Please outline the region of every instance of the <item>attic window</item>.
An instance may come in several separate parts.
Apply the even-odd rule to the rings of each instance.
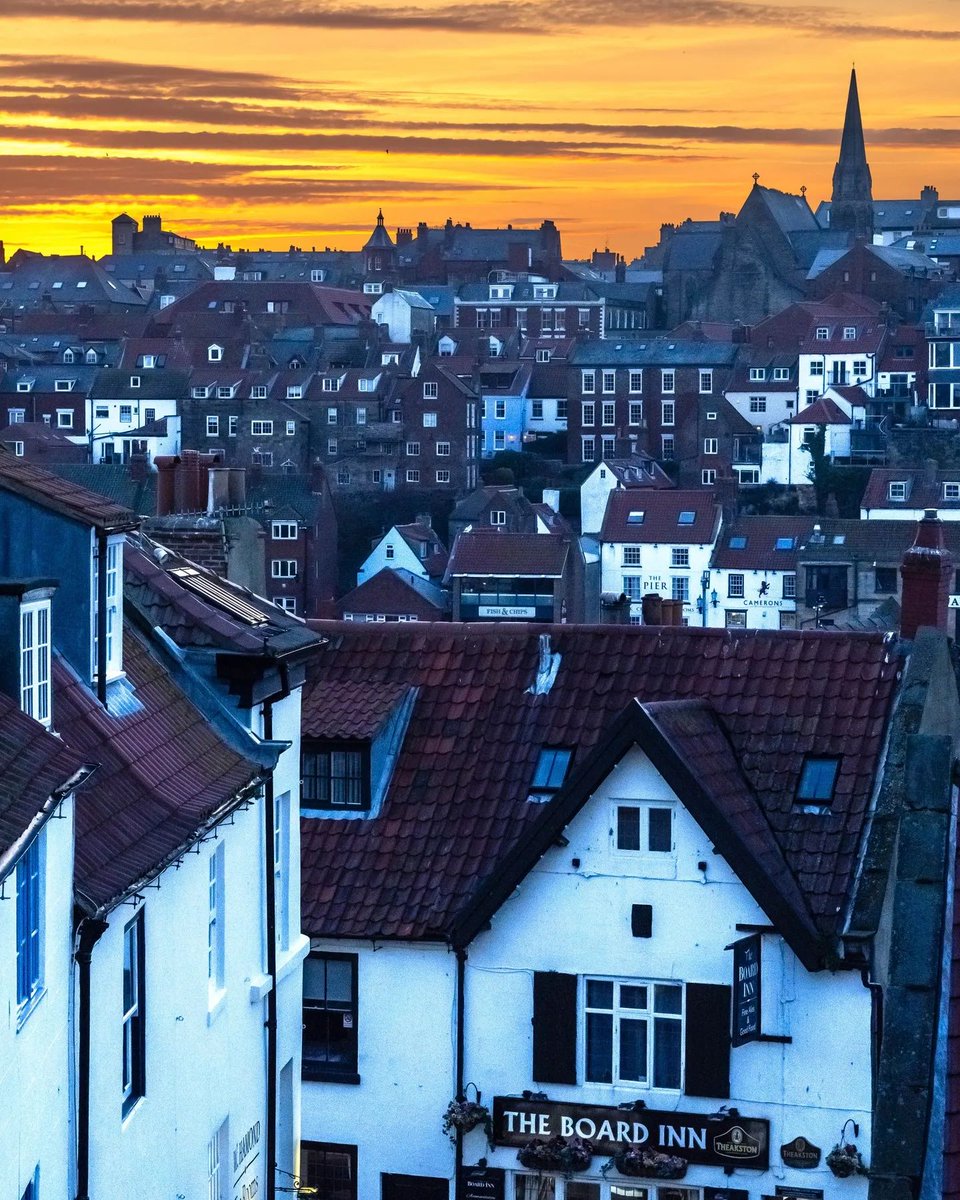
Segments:
[[[892,501],[905,501],[907,486],[906,481],[891,481],[888,486],[888,499]]]
[[[796,539],[789,537],[780,537],[776,539],[775,550],[780,551],[790,551],[794,549]]]
[[[628,524],[637,525],[643,525],[645,513],[644,511],[632,511],[628,513],[627,522]]]
[[[960,500],[960,483],[956,482],[945,482],[943,485],[943,499],[946,501],[955,501]]]
[[[694,524],[696,517],[696,513],[693,511],[686,510],[680,512],[678,518],[678,525],[690,525]]]
[[[855,327],[844,327],[843,332],[843,340],[855,340],[857,331]]]
[[[747,536],[732,536],[729,540],[729,549],[745,549],[747,545]]]
[[[829,331],[828,327],[817,327],[816,329],[815,336],[817,340],[828,340],[829,335]]]
[[[536,802],[542,802],[551,798],[562,786],[570,765],[572,750],[566,748],[546,747],[541,750],[532,781],[530,799]]]
[[[302,804],[305,809],[337,809],[364,811],[370,808],[369,754],[366,745],[357,743],[315,742],[305,744],[302,756]]]
[[[804,811],[819,813],[829,811],[831,806],[840,763],[839,757],[807,755],[804,760],[795,800],[796,805]]]

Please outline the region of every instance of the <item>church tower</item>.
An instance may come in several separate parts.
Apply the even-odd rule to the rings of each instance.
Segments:
[[[871,242],[873,231],[873,206],[871,173],[867,163],[855,68],[851,75],[839,157],[834,170],[830,223],[831,230],[847,232],[858,238]]]

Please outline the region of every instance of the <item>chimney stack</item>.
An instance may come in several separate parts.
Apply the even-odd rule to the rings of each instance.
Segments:
[[[944,543],[943,526],[935,509],[927,509],[917,528],[916,540],[904,555],[900,569],[902,580],[901,613],[901,636],[906,639],[913,639],[920,627],[930,626],[946,632],[947,626],[949,598],[954,577],[954,560]]]

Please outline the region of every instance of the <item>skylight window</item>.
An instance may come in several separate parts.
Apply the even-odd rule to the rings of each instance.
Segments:
[[[246,602],[237,594],[193,568],[172,568],[169,573],[187,587],[250,625],[264,625],[269,623],[269,619],[265,614]]]
[[[686,510],[679,513],[678,522],[679,525],[690,525],[694,524],[696,517],[696,513],[693,511]]]
[[[795,548],[795,539],[791,537],[780,537],[776,539],[775,548],[778,551],[789,551]]]
[[[644,511],[632,511],[628,513],[627,523],[629,524],[638,525],[643,524],[645,515]]]
[[[729,539],[729,549],[745,549],[747,545],[747,536],[734,536]]]
[[[535,790],[545,790],[556,791],[562,786],[572,757],[572,750],[563,748],[545,748],[541,750],[534,776],[532,785]]]
[[[840,758],[808,755],[804,760],[796,795],[796,804],[805,811],[820,812],[828,812],[831,806],[840,763]]]

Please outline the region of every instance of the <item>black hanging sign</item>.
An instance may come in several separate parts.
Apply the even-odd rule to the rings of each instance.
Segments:
[[[798,1136],[788,1143],[781,1145],[781,1157],[784,1163],[792,1167],[802,1169],[812,1169],[819,1166],[821,1159],[821,1149],[802,1136]]]
[[[761,934],[755,933],[733,943],[733,1020],[732,1045],[736,1047],[759,1039],[761,1035]]]
[[[464,1200],[505,1200],[505,1169],[477,1166],[462,1166],[460,1176]]]

